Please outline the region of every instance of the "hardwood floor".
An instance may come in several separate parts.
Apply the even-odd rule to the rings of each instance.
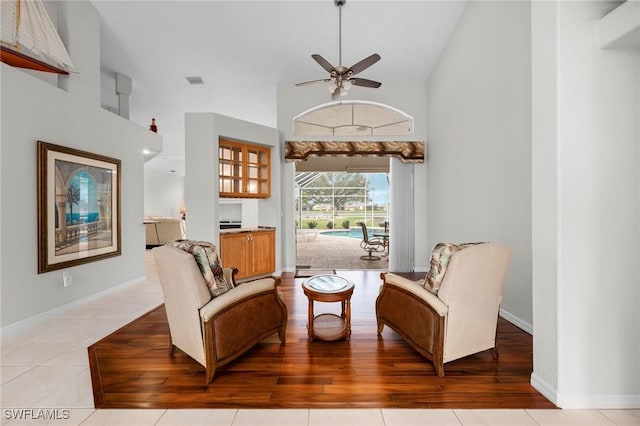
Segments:
[[[392,330],[385,326],[381,339],[376,335],[375,302],[380,283],[379,271],[337,271],[357,284],[352,299],[352,341],[307,342],[307,300],[301,289],[302,278],[294,278],[293,273],[283,274],[282,292],[289,311],[286,344],[281,345],[276,335],[265,340],[237,360],[217,371],[213,383],[208,387],[204,385],[204,367],[178,350],[173,358],[168,355],[169,332],[163,305],[89,347],[90,366],[96,408],[392,408],[556,408],[529,384],[532,367],[532,336],[500,318],[498,329],[500,360],[494,361],[489,350],[445,365],[446,377],[438,379],[431,364],[414,351]],[[316,312],[337,312],[340,304],[316,304]]]

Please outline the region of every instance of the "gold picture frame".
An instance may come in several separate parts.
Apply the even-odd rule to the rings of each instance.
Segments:
[[[114,158],[49,143],[42,141],[37,141],[38,187],[38,273],[44,273],[120,255],[121,251],[120,201],[121,161]]]

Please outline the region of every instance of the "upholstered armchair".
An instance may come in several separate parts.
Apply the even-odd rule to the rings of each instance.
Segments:
[[[144,220],[146,235],[146,247],[149,248],[158,246],[172,240],[183,238],[182,222],[180,219],[161,217],[148,217]]]
[[[278,293],[279,278],[266,278],[236,285],[233,278],[234,270],[219,268],[224,277],[215,277],[222,284],[214,288],[206,280],[194,255],[180,248],[166,245],[153,249],[153,253],[159,280],[162,288],[170,332],[170,355],[178,348],[205,367],[206,371],[206,385],[212,381],[217,368],[234,360],[265,338],[277,332],[282,343],[284,344],[287,320],[287,309]],[[218,261],[216,252],[212,255]]]
[[[379,336],[385,324],[397,332],[418,352],[433,363],[436,373],[440,378],[445,375],[444,364],[457,359],[493,348],[493,356],[497,359],[496,335],[497,321],[504,283],[512,251],[500,243],[481,243],[465,245],[440,244],[434,249],[429,272],[424,280],[413,281],[391,273],[381,273],[383,285],[376,301],[376,312]]]

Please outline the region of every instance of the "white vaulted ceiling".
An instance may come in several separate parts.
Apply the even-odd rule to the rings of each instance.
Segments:
[[[184,113],[189,112],[213,112],[270,126],[276,127],[277,88],[279,84],[291,84],[325,77],[326,73],[309,55],[317,53],[338,66],[338,9],[332,0],[260,1],[127,1],[92,0],[102,19],[102,68],[105,75],[125,74],[133,80],[133,93],[130,99],[130,119],[146,127],[155,116],[164,144],[164,152],[149,162],[149,166],[165,170],[172,169],[183,174],[184,142]],[[382,1],[348,0],[342,11],[342,56],[344,65],[348,66],[373,53],[379,53],[382,59],[359,76],[385,83],[425,82],[450,37],[466,5],[465,1],[397,0]],[[200,76],[205,84],[192,86],[185,77]]]

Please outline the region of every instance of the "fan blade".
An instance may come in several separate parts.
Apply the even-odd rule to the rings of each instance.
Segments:
[[[351,71],[351,76],[359,73],[371,66],[381,59],[380,55],[376,54],[373,54],[366,58],[353,65],[347,72]]]
[[[379,88],[382,84],[379,82],[367,79],[359,78],[350,78],[352,79],[348,79],[352,82],[353,85],[357,86],[373,88]]]
[[[331,73],[335,71],[336,71],[334,66],[333,66],[319,54],[313,54],[312,57],[318,64],[328,72]]]
[[[317,79],[319,80],[315,80],[303,82],[295,84],[296,87],[302,86],[309,85],[321,82],[329,82],[332,80],[330,79]]]

